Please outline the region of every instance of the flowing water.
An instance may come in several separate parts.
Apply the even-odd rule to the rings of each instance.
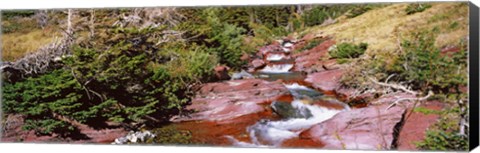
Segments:
[[[259,70],[260,72],[269,73],[284,73],[288,72],[292,69],[294,65],[292,64],[280,64],[276,65],[268,65],[263,68],[264,69]]]
[[[291,61],[282,61],[282,59],[289,57],[286,55],[282,56],[278,54],[269,54],[266,59],[268,61],[274,60],[280,64],[276,64],[268,65],[262,69],[258,70],[254,75],[260,78],[271,81],[280,80],[284,81],[284,86],[289,90],[293,98],[293,101],[274,101],[271,103],[271,107],[275,113],[282,117],[280,120],[261,119],[253,125],[248,126],[246,130],[248,134],[249,140],[243,141],[237,140],[234,136],[226,135],[225,137],[236,146],[245,147],[279,147],[286,140],[298,137],[301,132],[332,117],[336,114],[342,111],[351,109],[345,104],[333,97],[322,93],[305,85],[303,81],[305,77],[301,72],[290,72],[294,65]]]
[[[305,146],[305,144],[313,144],[310,146],[321,147],[321,142],[311,142],[295,141],[302,132],[317,124],[329,119],[339,112],[349,110],[349,106],[336,99],[334,95],[329,95],[318,91],[312,88],[308,83],[304,82],[306,75],[301,72],[291,71],[295,64],[295,60],[286,52],[267,53],[264,60],[268,65],[261,69],[257,70],[253,74],[256,78],[260,78],[269,81],[281,81],[285,87],[289,90],[290,95],[278,95],[281,97],[265,104],[266,111],[237,117],[229,120],[220,122],[212,121],[194,121],[175,123],[174,125],[179,129],[192,131],[193,138],[206,144],[229,146],[233,145],[241,147],[282,147],[288,141],[294,141],[292,146]],[[288,42],[283,48],[289,50]]]

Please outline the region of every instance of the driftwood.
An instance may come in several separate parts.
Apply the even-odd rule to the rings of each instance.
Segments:
[[[55,42],[43,47],[36,51],[32,53],[28,54],[22,58],[13,62],[4,62],[0,68],[0,72],[5,73],[14,73],[7,76],[17,76],[24,77],[36,75],[45,73],[55,67],[56,67],[58,62],[69,54],[69,49],[74,40],[70,37],[66,37],[62,39],[54,41]]]
[[[432,91],[428,91],[430,92],[425,96],[424,97],[412,98],[400,98],[396,100],[385,109],[387,110],[394,106],[399,104],[400,102],[407,101],[422,101],[426,100],[430,97],[434,95]]]
[[[369,77],[368,77],[373,83],[378,85],[392,88],[404,91],[405,92],[415,95],[419,94],[415,91],[413,91],[404,86],[400,85],[401,84],[397,84],[385,83],[393,76],[389,76],[386,81],[386,82],[383,83],[376,80],[376,79]]]
[[[0,72],[4,75],[5,79],[13,81],[21,79],[26,77],[33,76],[45,73],[53,69],[58,67],[61,60],[66,57],[70,55],[70,46],[74,43],[72,21],[71,22],[73,13],[72,9],[68,9],[67,24],[67,29],[64,33],[62,38],[55,38],[54,42],[42,47],[36,51],[33,52],[13,62],[2,62],[0,68]]]

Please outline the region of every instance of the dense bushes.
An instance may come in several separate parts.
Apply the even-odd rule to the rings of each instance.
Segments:
[[[369,4],[363,4],[365,5],[361,5],[357,7],[354,7],[347,15],[348,18],[353,18],[363,14],[364,13],[374,8],[373,5]]]
[[[7,83],[4,90],[5,112],[10,113],[19,113],[26,116],[25,129],[34,129],[40,133],[47,134],[60,132],[65,134],[74,129],[72,123],[74,121],[95,126],[102,122],[111,121],[122,123],[154,123],[161,122],[167,119],[171,113],[179,110],[188,100],[188,91],[194,83],[208,80],[212,73],[213,68],[218,62],[216,56],[209,54],[205,48],[197,46],[189,46],[173,43],[169,45],[157,46],[154,38],[162,32],[162,27],[141,29],[133,28],[115,28],[106,32],[105,38],[101,37],[96,38],[96,42],[103,42],[98,44],[82,44],[73,49],[73,55],[63,60],[66,67],[48,74],[42,75],[37,78],[30,78],[25,81],[14,83]]]
[[[413,14],[418,12],[422,12],[427,9],[431,7],[431,5],[430,4],[414,3],[413,4],[409,4],[405,10],[405,11],[407,14],[408,15]]]
[[[463,151],[468,150],[469,146],[468,140],[468,136],[459,134],[458,115],[461,111],[456,107],[452,107],[450,108],[446,108],[438,113],[440,120],[426,131],[426,135],[424,140],[415,143],[418,148],[422,150],[454,150]]]
[[[450,52],[442,52],[439,48],[435,46],[435,40],[437,37],[437,29],[414,32],[409,38],[403,41],[400,45],[401,46],[396,53],[384,53],[380,52],[374,55],[376,57],[366,60],[358,60],[361,61],[348,72],[351,73],[342,79],[344,85],[356,88],[360,90],[374,88],[378,86],[365,77],[375,78],[380,81],[386,81],[388,77],[388,83],[401,85],[425,95],[429,90],[435,93],[431,98],[445,103],[447,111],[441,114],[442,119],[438,122],[436,126],[428,130],[426,138],[424,141],[418,143],[419,148],[423,149],[446,150],[465,150],[468,137],[467,127],[464,131],[466,135],[459,135],[462,127],[461,120],[465,121],[468,117],[467,93],[459,89],[467,86],[467,53],[465,44],[461,41],[457,44],[458,50]]]
[[[459,52],[455,52],[452,56],[441,55],[440,50],[434,46],[436,36],[434,31],[427,31],[423,32],[415,33],[413,39],[409,41],[405,41],[402,43],[403,53],[395,62],[390,72],[389,73],[397,73],[402,80],[409,80],[411,86],[418,90],[424,90],[431,89],[447,93],[449,89],[458,87],[459,86],[465,86],[467,78],[466,79],[467,56],[466,51],[462,48]]]
[[[34,15],[35,13],[35,11],[33,10],[9,10],[7,11],[3,11],[1,12],[2,18],[7,19],[17,17],[29,17]]]
[[[426,138],[424,141],[417,144],[420,149],[425,150],[464,150],[462,151],[468,150],[468,145],[469,145],[467,137],[456,134],[458,133],[453,132],[449,132],[438,130],[428,130],[426,134]]]
[[[366,50],[368,46],[368,44],[366,43],[361,43],[357,45],[349,43],[340,43],[340,44],[336,46],[333,50],[329,52],[329,55],[334,58],[340,58],[338,59],[347,58],[356,58],[360,56],[361,55],[363,55]]]
[[[83,107],[89,104],[87,103],[78,103],[81,99],[85,99],[82,94],[82,90],[80,86],[73,78],[70,72],[63,70],[57,70],[49,74],[46,74],[36,78],[28,78],[27,80],[13,84],[9,83],[5,83],[3,92],[2,107],[5,113],[19,113],[26,116],[26,121],[23,128],[26,130],[34,130],[42,134],[46,134],[54,132],[59,132],[66,129],[73,130],[73,126],[69,125],[65,120],[60,120],[61,116],[65,116],[74,117],[76,114],[81,113]]]
[[[334,19],[340,16],[349,10],[354,7],[351,5],[331,5],[329,6],[316,6],[314,7],[310,10],[304,13],[302,16],[303,21],[306,27],[318,25],[322,24],[325,20],[329,19]]]

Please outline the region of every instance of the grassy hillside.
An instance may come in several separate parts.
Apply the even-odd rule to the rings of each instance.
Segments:
[[[61,36],[60,30],[58,29],[58,25],[51,24],[43,29],[37,26],[36,20],[29,16],[23,17],[8,17],[6,14],[1,24],[3,32],[1,36],[2,37],[1,41],[2,59],[6,61],[14,61],[22,57],[26,54],[35,51],[39,48],[45,45],[49,44],[53,42],[55,38]]]
[[[337,42],[365,42],[370,45],[366,53],[371,55],[378,51],[387,51],[391,52],[398,50],[398,41],[409,37],[410,33],[426,29],[437,27],[439,28],[439,34],[435,43],[437,47],[443,47],[456,44],[462,39],[468,36],[468,7],[467,3],[429,3],[433,6],[422,12],[408,15],[405,10],[409,4],[404,4],[400,3],[387,6],[382,8],[374,9],[354,18],[347,18],[344,16],[339,18],[337,23],[325,26],[314,27],[306,31],[316,33],[323,32],[324,35],[333,35]]]

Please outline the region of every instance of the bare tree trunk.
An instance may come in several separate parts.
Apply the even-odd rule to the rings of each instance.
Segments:
[[[35,18],[37,22],[38,25],[43,29],[45,28],[48,22],[48,14],[47,10],[39,10],[35,12]]]
[[[462,136],[466,136],[467,134],[466,130],[467,124],[466,117],[467,119],[467,111],[465,103],[464,104],[463,100],[459,99],[457,102],[459,106],[460,110],[460,117],[459,128],[459,132],[458,134]]]
[[[68,9],[67,24],[67,33],[70,34],[71,34],[73,30],[72,29],[72,20],[71,22],[72,16],[72,12],[73,14],[72,9]]]
[[[93,38],[95,33],[94,34],[95,26],[95,10],[93,9],[91,9],[90,18],[90,23],[89,27],[90,33],[90,38]]]
[[[303,9],[302,5],[297,5],[296,9],[297,7],[297,10],[296,11],[298,15],[303,15],[304,12]]]

